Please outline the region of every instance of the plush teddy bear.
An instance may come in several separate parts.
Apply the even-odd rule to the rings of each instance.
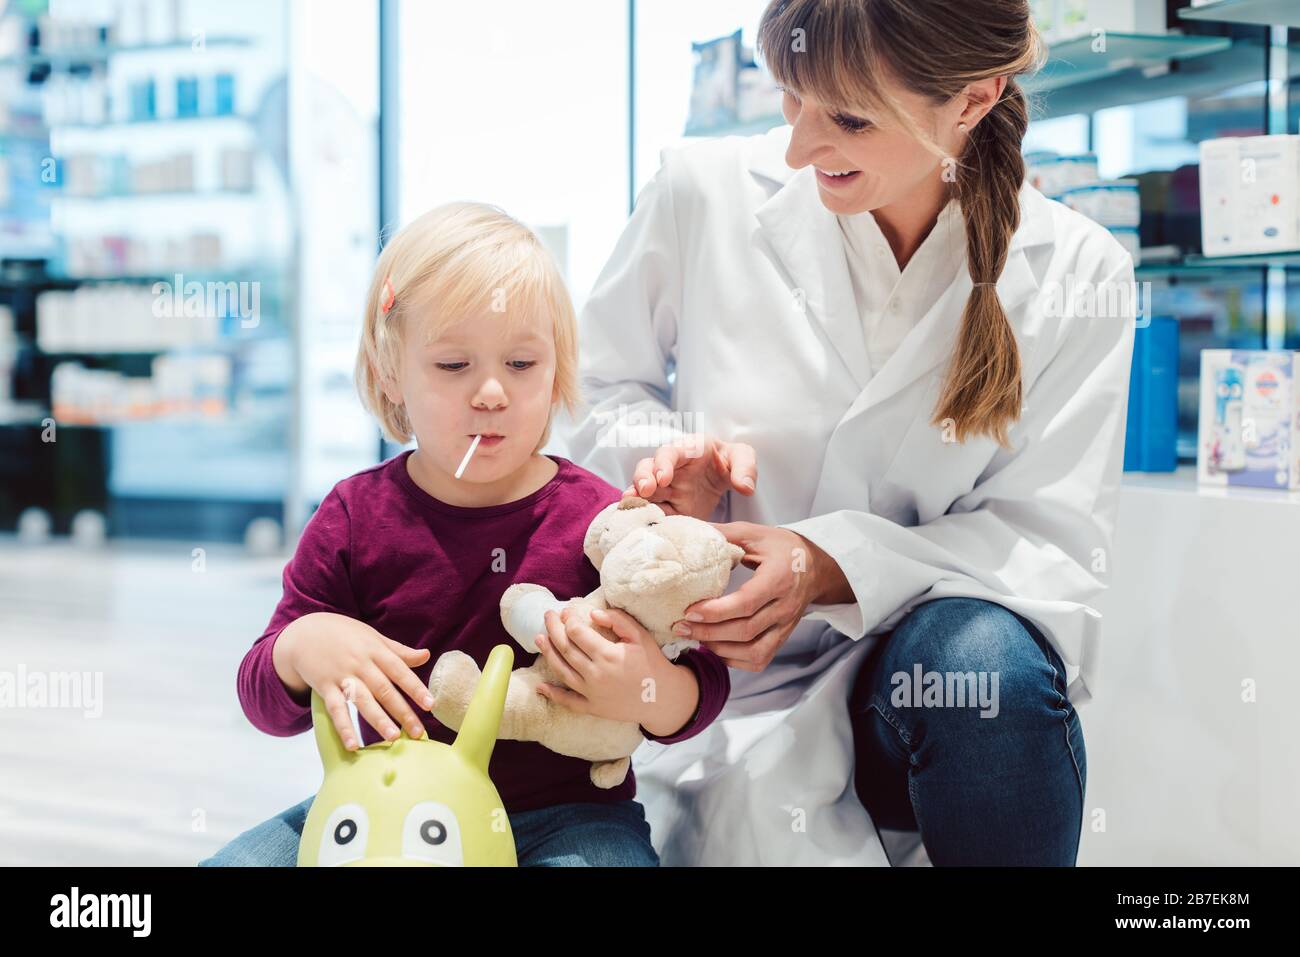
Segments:
[[[522,648],[536,655],[535,635],[545,632],[544,612],[565,609],[612,642],[618,638],[590,620],[591,609],[617,608],[627,613],[645,628],[671,661],[686,647],[697,647],[699,642],[682,640],[670,631],[691,604],[723,594],[731,571],[744,555],[743,549],[730,543],[711,524],[686,516],[665,514],[658,506],[638,497],[628,497],[603,509],[591,523],[584,538],[584,552],[600,574],[601,586],[587,596],[560,601],[544,586],[517,583],[506,590],[499,605],[505,629]],[[638,724],[577,713],[537,693],[538,683],[566,687],[540,654],[529,667],[513,670],[498,734],[503,739],[538,742],[558,753],[592,761],[591,779],[597,787],[612,788],[623,782],[630,767],[630,756],[644,738]],[[458,650],[441,655],[430,676],[429,687],[436,702],[432,714],[446,727],[459,731],[480,672],[472,658]]]

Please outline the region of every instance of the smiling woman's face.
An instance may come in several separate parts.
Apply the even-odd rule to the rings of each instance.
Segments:
[[[914,196],[930,196],[940,191],[942,159],[906,130],[893,125],[879,125],[870,117],[841,110],[785,89],[782,113],[793,128],[785,162],[793,169],[814,165],[822,204],[835,213],[849,215],[886,207]],[[909,113],[917,124],[941,146],[947,155],[956,155],[958,140],[953,134],[964,104],[961,96],[940,107],[902,87],[885,87]]]
[[[476,435],[494,433],[502,438],[481,441],[462,478],[470,482],[493,482],[511,475],[528,462],[546,427],[552,407],[556,365],[555,341],[543,322],[535,322],[508,333],[500,315],[488,311],[482,316],[458,322],[429,342],[417,327],[404,336],[399,383],[389,394],[391,401],[403,403],[422,455],[441,473],[454,474]]]

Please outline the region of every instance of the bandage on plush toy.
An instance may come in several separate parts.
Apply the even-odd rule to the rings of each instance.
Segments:
[[[544,612],[568,609],[609,641],[617,640],[613,633],[591,622],[590,610],[616,608],[633,617],[650,633],[669,659],[699,642],[683,640],[671,632],[673,623],[684,618],[687,606],[724,594],[732,570],[743,557],[743,549],[728,542],[711,524],[686,516],[665,514],[658,506],[634,496],[605,507],[591,523],[584,538],[584,552],[600,574],[601,586],[589,595],[561,601],[543,586],[517,583],[506,590],[499,605],[505,630],[525,651],[538,654],[534,636],[545,631]],[[560,754],[592,761],[591,778],[596,787],[611,788],[623,782],[630,767],[630,756],[644,738],[639,725],[575,712],[537,693],[538,684],[566,687],[540,654],[530,666],[512,671],[498,737],[511,740],[535,741]],[[434,715],[443,725],[458,731],[480,673],[478,667],[465,652],[451,651],[438,658],[428,684],[435,699]]]

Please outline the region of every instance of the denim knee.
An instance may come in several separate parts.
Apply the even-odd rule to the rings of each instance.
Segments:
[[[313,796],[238,835],[210,857],[200,861],[197,866],[212,867],[267,866],[293,866],[296,862],[299,842],[307,814],[314,800]]]
[[[974,598],[952,597],[933,600],[915,608],[889,637],[883,650],[882,666],[885,684],[913,677],[918,669],[924,674],[934,671],[942,675],[974,675],[976,687],[990,691],[999,715],[1010,718],[1027,715],[1041,717],[1046,709],[1060,713],[1069,709],[1064,693],[1064,668],[1051,645],[1034,626],[997,603]],[[964,709],[935,708],[935,719],[962,715]]]

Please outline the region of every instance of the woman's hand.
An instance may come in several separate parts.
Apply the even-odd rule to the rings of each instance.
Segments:
[[[723,659],[730,667],[756,672],[764,670],[801,620],[809,604],[855,600],[839,565],[817,545],[788,529],[738,522],[714,525],[729,541],[746,549],[741,562],[756,573],[735,592],[688,606],[686,619],[675,624],[674,633],[698,641]]]
[[[568,687],[540,684],[539,693],[574,711],[638,724],[654,735],[668,736],[684,726],[696,709],[699,692],[698,681],[689,667],[668,661],[650,633],[627,614],[617,609],[592,609],[591,618],[596,625],[612,630],[618,640],[613,642],[586,625],[567,608],[560,614],[546,612],[547,633],[537,635],[537,647],[553,671]]]
[[[732,489],[746,496],[754,495],[757,479],[756,451],[748,444],[724,442],[706,434],[690,434],[671,444],[661,446],[653,457],[642,459],[635,468],[632,485],[624,491],[624,496],[639,496],[659,505],[668,514],[682,514],[706,520],[712,515],[722,495]]]
[[[424,726],[397,688],[431,711],[434,702],[428,689],[411,668],[427,662],[429,650],[416,649],[387,638],[366,623],[334,613],[312,613],[292,622],[278,636],[273,651],[277,671],[291,690],[298,690],[303,684],[319,693],[345,748],[351,751],[359,747],[346,703],[353,701],[358,711],[385,739],[393,740],[400,736],[398,724],[403,725],[412,739],[424,736]]]

